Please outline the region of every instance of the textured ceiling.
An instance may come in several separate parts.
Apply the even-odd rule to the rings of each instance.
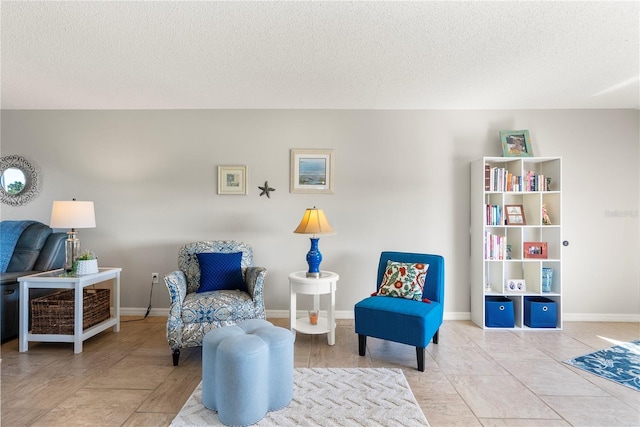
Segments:
[[[201,1],[59,2],[1,1],[1,106],[5,109],[221,109],[251,108],[340,109],[492,109],[549,108],[640,108],[640,2],[528,2],[323,2],[219,2]]]

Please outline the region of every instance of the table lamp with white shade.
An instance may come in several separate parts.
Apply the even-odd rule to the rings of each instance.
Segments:
[[[54,201],[52,210],[50,227],[54,228],[71,229],[67,232],[68,237],[65,243],[65,270],[70,272],[73,268],[73,264],[80,254],[80,242],[78,238],[76,229],[81,228],[92,228],[96,227],[94,208],[94,203],[91,201],[77,201],[74,199],[71,201]]]
[[[311,247],[306,257],[309,269],[305,276],[319,278],[320,276],[320,271],[319,267],[322,260],[322,255],[318,248],[318,244],[319,238],[315,235],[322,234],[334,234],[334,231],[328,221],[323,211],[314,207],[306,210],[300,223],[293,233],[302,234],[310,234]]]

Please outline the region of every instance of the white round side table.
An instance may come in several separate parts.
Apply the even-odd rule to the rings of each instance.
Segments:
[[[327,333],[329,345],[335,345],[335,293],[339,276],[337,273],[326,271],[321,271],[318,278],[310,277],[306,277],[306,271],[293,272],[289,275],[290,291],[290,328],[292,332],[299,332],[309,334],[318,334]],[[312,325],[308,316],[297,317],[297,294],[314,295],[313,310],[319,313],[320,305],[320,295],[328,294],[330,301],[326,311],[326,316],[318,316],[317,324]]]

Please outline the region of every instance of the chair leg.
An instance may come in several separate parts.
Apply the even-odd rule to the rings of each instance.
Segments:
[[[358,334],[359,342],[359,355],[361,356],[365,356],[366,346],[366,335]]]
[[[173,361],[173,366],[178,366],[178,363],[180,355],[180,349],[174,349],[172,353]]]
[[[438,344],[439,332],[439,328],[435,333],[432,339],[432,341],[434,344]]]
[[[425,369],[424,364],[425,352],[425,348],[423,347],[416,347],[417,362],[418,368],[419,371],[424,372]]]

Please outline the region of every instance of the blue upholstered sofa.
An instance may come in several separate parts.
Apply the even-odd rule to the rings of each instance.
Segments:
[[[37,221],[1,221],[0,226],[0,278],[1,296],[0,300],[1,334],[2,342],[17,336],[18,332],[19,306],[19,288],[18,277],[63,267],[65,256],[64,243],[66,239],[66,233],[54,233],[50,227]],[[45,295],[52,292],[51,290],[44,290],[32,289],[30,295],[30,299]]]

